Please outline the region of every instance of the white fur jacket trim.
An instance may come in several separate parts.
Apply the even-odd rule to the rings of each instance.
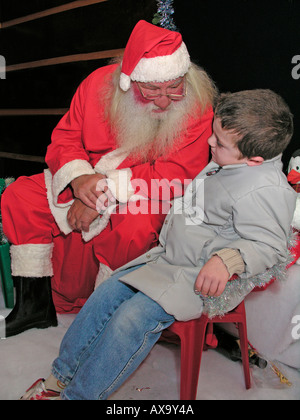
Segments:
[[[54,206],[59,207],[65,207],[69,206],[69,203],[58,204],[58,198],[61,192],[69,185],[71,181],[78,177],[82,175],[90,175],[95,174],[95,172],[91,165],[85,160],[76,159],[67,163],[57,171],[53,177],[52,182],[51,188]]]
[[[61,204],[57,203],[59,195],[63,190],[72,180],[81,175],[100,173],[106,176],[108,185],[115,198],[121,203],[125,203],[129,201],[134,201],[144,198],[134,194],[134,190],[131,184],[132,173],[130,168],[118,170],[116,169],[128,155],[121,149],[117,149],[105,155],[99,160],[94,169],[88,162],[81,160],[76,160],[69,162],[61,168],[53,177],[49,169],[44,171],[48,202],[52,214],[60,230],[66,235],[72,232],[72,228],[68,225],[67,216],[68,212],[74,200]],[[116,204],[112,204],[91,224],[89,232],[82,232],[82,236],[85,242],[89,241],[101,233],[108,223],[111,215],[117,206]]]

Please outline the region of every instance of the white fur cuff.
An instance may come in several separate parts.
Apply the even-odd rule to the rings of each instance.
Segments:
[[[117,205],[111,205],[103,212],[101,217],[97,217],[91,224],[88,232],[82,231],[82,237],[85,242],[89,241],[100,234],[106,227],[109,221],[111,213],[115,210],[116,206]]]
[[[95,166],[94,170],[95,169],[96,173],[100,173],[104,175],[106,175],[107,171],[110,170],[117,169],[118,166],[125,160],[128,155],[128,152],[122,150],[122,148],[118,148],[102,156],[101,158]]]
[[[11,245],[10,249],[11,257],[12,276],[32,277],[36,278],[45,277],[49,277],[53,276],[52,260],[53,244],[52,243],[48,244],[35,244],[15,245]]]
[[[54,202],[52,203],[56,206],[58,205],[57,203],[59,194],[64,190],[71,181],[78,177],[82,175],[92,175],[96,173],[88,161],[77,159],[71,161],[67,163],[59,169],[53,177],[52,188],[53,198]],[[65,206],[60,204],[59,206]]]
[[[119,202],[124,203],[128,202],[133,195],[134,194],[134,190],[131,183],[132,171],[128,168],[124,169],[118,170],[110,170],[106,172],[108,188],[109,188],[113,195]]]
[[[52,193],[52,177],[51,173],[49,169],[46,169],[44,172],[46,188],[47,192],[47,196],[49,207],[54,218],[58,226],[62,232],[66,235],[68,235],[72,230],[69,224],[68,225],[67,216],[68,212],[74,200],[73,200],[67,204],[69,205],[63,207],[59,207],[54,205],[54,199]]]

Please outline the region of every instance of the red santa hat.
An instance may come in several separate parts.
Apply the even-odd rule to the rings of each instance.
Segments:
[[[120,86],[123,91],[127,91],[130,87],[131,81],[150,82],[163,82],[176,79],[186,74],[191,64],[189,54],[180,33],[161,28],[141,20],[136,25],[132,32],[125,49],[122,65],[120,80]]]

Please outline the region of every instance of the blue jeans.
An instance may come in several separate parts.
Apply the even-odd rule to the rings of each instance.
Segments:
[[[136,369],[146,357],[159,338],[162,331],[175,321],[174,317],[166,313],[160,305],[139,291],[135,290],[119,281],[120,277],[138,268],[138,266],[116,274],[99,286],[94,292],[76,317],[62,341],[59,356],[53,363],[52,374],[67,386],[61,394],[61,398],[65,400],[92,400],[105,399],[119,387]]]

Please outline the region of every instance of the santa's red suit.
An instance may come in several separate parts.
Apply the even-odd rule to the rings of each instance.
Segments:
[[[99,96],[104,83],[111,77],[117,65],[111,65],[98,69],[82,82],[74,96],[69,111],[61,120],[53,132],[52,139],[45,158],[49,168],[45,173],[29,177],[21,177],[6,190],[2,203],[3,229],[11,244],[13,276],[35,277],[52,276],[53,299],[58,312],[77,312],[93,290],[100,263],[103,270],[113,270],[138,256],[157,244],[158,235],[166,213],[152,214],[150,206],[153,198],[158,199],[159,180],[180,180],[183,186],[196,176],[207,163],[209,150],[207,140],[211,133],[213,114],[211,108],[200,118],[190,120],[187,128],[182,135],[180,146],[167,155],[151,162],[143,163],[131,159],[118,148],[116,141],[105,116],[105,104]],[[81,175],[101,173],[112,179],[120,187],[118,200],[126,204],[127,211],[107,213],[100,216],[92,225],[89,233],[72,232],[65,216],[74,198],[69,183]],[[134,181],[141,179],[145,182],[137,186]]]

